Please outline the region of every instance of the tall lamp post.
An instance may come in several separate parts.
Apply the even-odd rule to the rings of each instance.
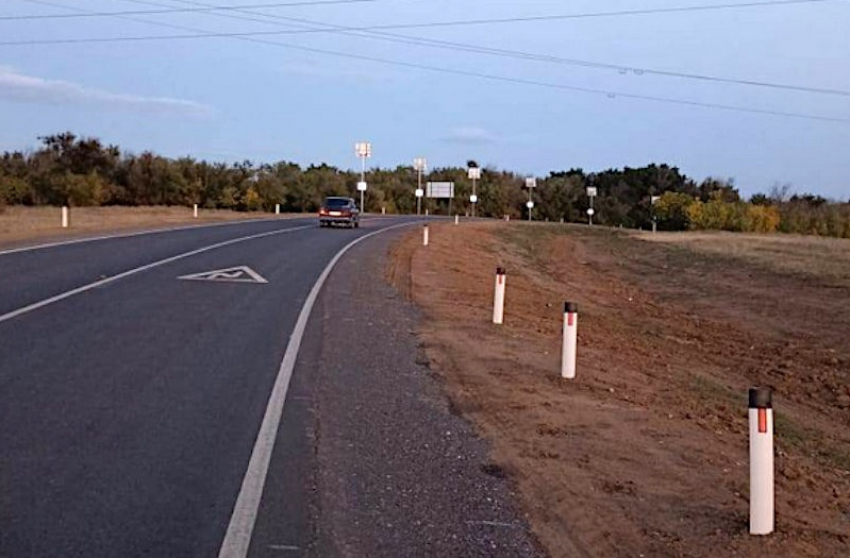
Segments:
[[[594,199],[597,195],[597,188],[594,186],[587,186],[586,192],[589,198],[589,202],[590,206],[587,211],[588,216],[589,220],[589,225],[593,225],[593,218],[595,211],[593,207],[593,203]]]
[[[417,216],[421,214],[421,200],[424,194],[422,187],[422,175],[427,167],[427,160],[423,157],[418,157],[414,159],[414,167],[418,175],[418,186],[416,192],[415,192],[417,200]]]
[[[532,193],[534,188],[536,188],[537,184],[536,178],[530,177],[525,180],[526,187],[528,190],[528,195],[529,199],[526,205],[528,209],[528,220],[531,221],[532,219],[532,211],[535,205],[532,199]]]
[[[371,157],[372,149],[371,143],[367,142],[357,142],[355,145],[355,153],[361,160],[361,171],[360,180],[357,185],[357,188],[360,193],[360,210],[365,212],[364,201],[364,195],[367,188],[367,184],[365,180],[365,169],[366,159]]]
[[[476,188],[477,181],[481,179],[481,170],[474,161],[470,161],[468,168],[468,177],[472,182],[472,194],[470,195],[471,211],[472,217],[476,217],[476,205],[478,200]]]

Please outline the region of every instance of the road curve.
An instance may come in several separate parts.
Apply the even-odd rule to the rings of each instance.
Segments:
[[[257,222],[94,241],[0,255],[0,535],[0,556],[216,556],[220,551],[291,332],[309,292],[329,261],[347,244],[361,236],[402,223],[405,219],[365,219],[360,230],[319,230],[312,219]],[[303,398],[317,396],[309,388],[311,374],[295,371],[295,394],[289,394],[269,476],[270,486],[286,490],[265,493],[251,554],[291,552],[302,554],[317,547],[324,520],[309,503],[324,497],[309,480],[334,469],[333,463],[320,467],[308,435],[315,416]],[[236,282],[179,279],[208,271],[246,267],[267,282]],[[322,334],[311,329],[307,352],[325,351]],[[322,537],[323,555],[349,553]],[[257,544],[256,540],[297,540],[297,544]],[[321,411],[328,421],[339,420],[333,408]],[[368,254],[372,239],[356,248],[359,254]],[[250,279],[251,275],[235,273],[216,277]]]

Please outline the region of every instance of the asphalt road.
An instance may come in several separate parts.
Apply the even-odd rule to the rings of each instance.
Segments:
[[[364,220],[360,230],[324,230],[307,219],[240,224],[96,241],[0,255],[0,556],[216,556],[220,551],[288,341],[307,295],[331,258],[354,238],[403,222],[397,219]],[[535,554],[524,525],[516,517],[506,481],[481,472],[487,451],[462,421],[448,412],[425,369],[415,363],[414,312],[383,282],[382,263],[390,232],[364,241],[343,258],[314,309],[286,399],[250,547],[251,555],[389,556],[408,555]],[[189,281],[178,277],[246,265],[268,283]]]

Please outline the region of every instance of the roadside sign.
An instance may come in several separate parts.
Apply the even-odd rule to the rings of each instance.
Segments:
[[[470,195],[470,199],[469,197],[471,203],[477,203],[478,199],[477,195]]]
[[[588,197],[596,197],[597,195],[597,187],[587,187],[586,191]]]
[[[526,205],[528,209],[532,209],[534,206],[535,205],[533,201],[528,201],[526,204]]]
[[[587,213],[589,216],[593,216],[595,213],[594,209],[593,208],[589,208],[588,210],[587,208]]]
[[[455,190],[455,186],[454,182],[428,182],[426,185],[426,197],[438,199],[450,199],[454,198]]]
[[[481,169],[477,167],[470,167],[468,170],[468,178],[471,180],[480,180],[481,178]]]
[[[537,186],[537,182],[536,178],[530,177],[525,179],[526,188],[531,189],[536,188]]]
[[[367,190],[367,182],[363,181],[361,181],[357,183],[357,190],[362,192]]]
[[[424,190],[420,188],[418,188],[415,190],[415,194],[417,198],[419,198],[423,197],[424,193]]]

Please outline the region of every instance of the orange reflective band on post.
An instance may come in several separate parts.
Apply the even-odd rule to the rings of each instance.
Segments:
[[[761,408],[758,411],[758,433],[767,433],[767,409]]]
[[[569,326],[573,326],[574,324],[574,314],[572,313],[568,313],[567,316],[567,325]]]

